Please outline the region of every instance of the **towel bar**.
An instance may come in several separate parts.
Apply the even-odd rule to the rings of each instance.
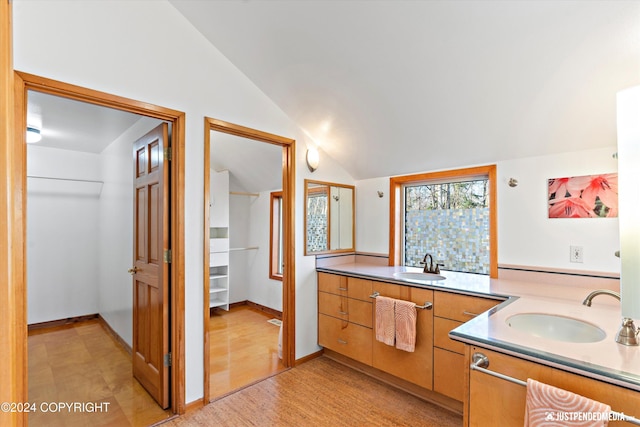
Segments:
[[[424,305],[417,305],[416,303],[415,308],[418,309],[432,309],[433,305],[433,303],[429,302],[425,302]],[[374,299],[381,295],[378,293],[380,292],[374,292],[373,294],[369,296],[370,298]]]
[[[517,384],[526,387],[527,383],[521,380],[493,371],[486,369],[489,365],[489,360],[487,356],[479,352],[475,352],[472,357],[472,362],[470,366],[470,370],[474,370]],[[640,420],[632,416],[630,416],[614,411],[610,411],[619,418],[634,425],[640,425]]]

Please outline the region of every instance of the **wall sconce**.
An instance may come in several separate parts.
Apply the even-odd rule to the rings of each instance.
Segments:
[[[26,142],[29,143],[36,143],[40,141],[42,139],[41,130],[33,126],[27,126],[26,135]]]
[[[306,155],[306,162],[310,172],[313,172],[318,168],[319,164],[319,153],[317,148],[315,147],[310,147],[312,148],[308,148]]]
[[[634,318],[640,318],[640,220],[637,215],[640,210],[640,170],[638,166],[640,162],[640,86],[634,86],[617,93],[617,121],[619,205],[619,229],[620,237],[621,271],[620,279],[623,326],[629,326],[626,322]]]

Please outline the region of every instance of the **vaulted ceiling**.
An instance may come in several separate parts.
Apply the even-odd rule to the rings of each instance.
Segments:
[[[486,163],[515,158],[581,150],[615,145],[615,93],[625,87],[640,84],[640,1],[445,1],[361,0],[341,1],[319,0],[223,1],[169,0],[174,7],[287,114],[327,153],[358,179]]]

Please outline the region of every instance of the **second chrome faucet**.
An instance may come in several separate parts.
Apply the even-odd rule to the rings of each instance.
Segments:
[[[633,319],[624,317],[620,329],[616,335],[615,340],[617,343],[629,346],[636,346],[640,345],[640,341],[638,337],[640,331],[635,327]],[[583,300],[583,305],[590,307],[594,298],[599,295],[609,295],[621,301],[620,293],[608,290],[600,289],[592,292]]]

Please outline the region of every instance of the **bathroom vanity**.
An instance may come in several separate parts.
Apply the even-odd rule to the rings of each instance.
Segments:
[[[430,401],[464,414],[464,426],[523,425],[526,388],[520,384],[491,375],[496,372],[521,381],[531,378],[609,404],[613,410],[629,416],[640,416],[637,404],[640,399],[640,347],[619,346],[613,338],[620,324],[620,310],[615,301],[585,307],[581,303],[589,289],[495,278],[473,274],[442,272],[443,280],[410,280],[419,269],[352,262],[318,267],[318,337],[327,355]],[[375,341],[375,293],[414,302],[418,307],[432,302],[432,309],[418,309],[416,352],[408,353]],[[592,342],[568,342],[536,336],[530,331],[509,326],[511,317],[523,313],[545,313],[551,316],[564,316],[596,325],[607,337]],[[476,353],[482,354],[489,362],[484,368],[470,369]],[[611,421],[610,425],[634,425],[623,421]]]
[[[406,390],[458,412],[462,412],[464,381],[464,345],[450,339],[447,333],[454,327],[502,302],[502,298],[467,295],[440,290],[435,290],[422,286],[412,286],[403,281],[381,277],[375,280],[365,277],[359,277],[344,273],[318,271],[318,340],[328,356],[332,357]],[[415,303],[417,308],[416,347],[414,352],[407,352],[379,342],[375,338],[375,295],[390,297]]]

